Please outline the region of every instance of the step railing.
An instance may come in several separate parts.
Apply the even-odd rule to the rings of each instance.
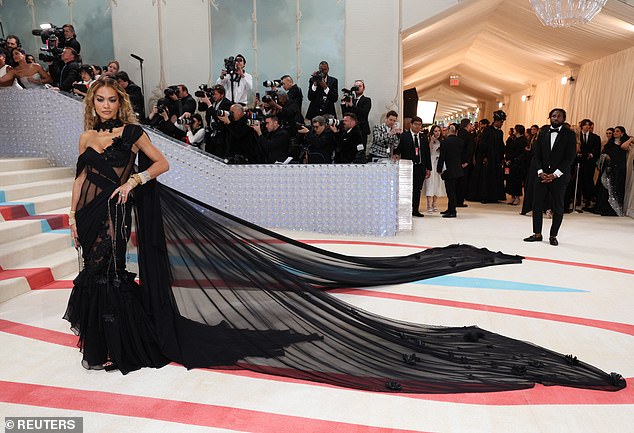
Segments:
[[[287,164],[229,165],[197,149],[171,139],[151,129],[146,129],[152,141],[166,156],[170,162],[170,171],[160,177],[160,181],[201,201],[265,227],[338,234],[382,236],[394,236],[398,230],[411,230],[411,190],[412,168],[410,162],[359,164]],[[80,101],[55,91],[40,89],[1,89],[0,94],[0,157],[46,157],[56,166],[74,166],[78,155],[78,139],[83,130],[83,106]]]

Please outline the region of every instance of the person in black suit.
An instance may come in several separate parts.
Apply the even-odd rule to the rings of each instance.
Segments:
[[[368,136],[370,133],[369,120],[368,122],[369,113],[371,109],[371,98],[367,97],[363,94],[365,90],[365,85],[363,80],[357,80],[351,89],[353,92],[353,96],[345,100],[342,99],[341,110],[342,113],[353,113],[357,116],[359,126],[362,134],[363,144],[366,145]]]
[[[132,81],[130,79],[128,75],[125,71],[120,71],[115,74],[116,78],[121,87],[125,90],[129,97],[133,110],[141,120],[145,118],[144,99],[141,88]]]
[[[585,210],[589,210],[592,206],[592,202],[596,200],[594,182],[594,176],[601,150],[601,139],[599,135],[595,134],[590,130],[594,123],[589,119],[583,119],[580,123],[581,128],[579,157],[581,162],[580,167],[580,182],[582,197],[585,203]]]
[[[431,163],[430,147],[427,139],[424,134],[420,133],[422,126],[422,120],[419,116],[412,117],[410,130],[402,133],[398,146],[393,153],[402,159],[412,160],[413,164],[413,185],[412,208],[412,215],[418,217],[425,217],[419,212],[421,190],[425,179],[429,177],[432,168]]]
[[[59,69],[53,68],[54,63],[51,67],[51,74],[53,77],[53,83],[56,84],[60,91],[71,92],[73,88],[73,83],[80,80],[80,67],[77,62],[79,57],[77,52],[72,47],[67,47],[62,50],[61,57],[62,63]]]
[[[306,115],[306,119],[312,119],[319,115],[329,114],[336,117],[335,104],[338,99],[338,79],[329,75],[329,66],[326,61],[322,61],[319,65],[319,70],[314,72],[311,76],[309,83],[308,98],[310,102]]]
[[[365,156],[365,148],[362,141],[363,141],[361,130],[358,124],[357,116],[353,113],[345,113],[343,116],[343,129],[337,132],[336,126],[330,126],[331,130],[336,134],[337,144],[335,155],[335,163],[349,163],[358,162],[356,156],[360,151]]]
[[[275,115],[268,115],[265,119],[265,126],[266,130],[262,132],[262,126],[259,122],[255,122],[250,126],[255,132],[258,137],[257,139],[259,147],[264,153],[264,163],[271,164],[284,162],[288,156],[288,151],[290,143],[290,137],[288,131],[280,127],[280,123],[279,118]]]
[[[289,101],[294,102],[297,106],[300,114],[302,110],[303,99],[303,95],[302,91],[294,81],[290,75],[283,75],[280,80],[283,88],[287,93]],[[303,117],[302,122],[303,124]]]
[[[543,127],[534,145],[533,168],[537,170],[538,177],[535,184],[532,215],[533,225],[533,234],[523,240],[527,242],[542,241],[543,208],[546,197],[550,192],[552,200],[552,207],[553,213],[549,241],[552,246],[558,245],[557,235],[563,219],[564,209],[564,196],[567,185],[571,177],[571,167],[576,155],[576,137],[573,131],[563,126],[566,116],[565,109],[555,108],[549,114],[550,128]]]
[[[472,122],[467,118],[463,118],[460,123],[460,127],[457,133],[457,136],[462,139],[464,143],[461,158],[461,166],[463,170],[463,177],[458,178],[456,190],[457,207],[468,207],[467,203],[464,203],[467,192],[468,180],[473,169],[473,158],[475,151],[475,145]]]
[[[457,203],[457,184],[459,179],[463,177],[462,157],[464,144],[463,140],[457,136],[458,124],[450,124],[446,131],[447,137],[440,143],[440,155],[436,169],[444,181],[448,200],[448,209],[441,213],[443,218],[455,218],[457,215],[456,209]]]

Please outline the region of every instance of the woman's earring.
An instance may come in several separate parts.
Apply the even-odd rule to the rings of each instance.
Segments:
[[[122,111],[121,106],[118,111],[118,118],[121,119],[122,115]]]
[[[94,108],[92,110],[92,117],[96,117],[96,112]]]

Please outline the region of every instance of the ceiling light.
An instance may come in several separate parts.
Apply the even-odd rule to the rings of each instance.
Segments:
[[[564,75],[564,76],[561,77],[561,84],[563,85],[567,84],[568,78],[568,77]]]
[[[543,25],[558,28],[571,26],[588,23],[605,5],[608,0],[529,0],[532,8]]]
[[[503,102],[498,102],[498,107],[499,109],[503,108],[504,104]]]

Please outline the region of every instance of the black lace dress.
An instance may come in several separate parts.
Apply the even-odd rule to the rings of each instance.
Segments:
[[[134,204],[139,263],[140,286],[125,269],[125,241],[129,235],[130,207],[108,205],[108,196],[132,173],[135,155],[130,148],[142,132],[139,127],[128,125],[111,150],[101,155],[89,149],[79,157],[78,172],[88,172],[77,211],[79,237],[84,249],[85,267],[75,281],[66,316],[79,335],[86,365],[98,365],[110,357],[123,373],[142,366],[158,367],[171,360],[190,368],[228,366],[365,390],[425,393],[480,392],[530,388],[537,382],[604,390],[619,390],[626,384],[618,374],[608,374],[579,360],[472,326],[466,327],[441,327],[396,321],[353,306],[328,292],[337,289],[387,285],[424,279],[484,266],[520,263],[522,258],[465,245],[453,245],[399,257],[354,257],[330,252],[290,239],[200,202],[153,180],[134,189]],[[143,171],[153,163],[139,151],[138,170]]]
[[[132,150],[133,145],[144,131],[138,125],[126,125],[122,134],[101,154],[89,146],[78,158],[76,175],[86,175],[76,209],[78,237],[83,250],[83,268],[75,280],[64,318],[70,322],[73,331],[80,337],[78,345],[83,353],[82,365],[86,368],[99,369],[109,360],[124,373],[146,366],[161,367],[168,362],[157,345],[153,326],[143,308],[139,287],[135,281],[135,275],[126,270],[126,247],[131,231],[131,204],[117,206],[116,199],[108,200],[114,190],[128,179],[132,172],[136,155]]]

